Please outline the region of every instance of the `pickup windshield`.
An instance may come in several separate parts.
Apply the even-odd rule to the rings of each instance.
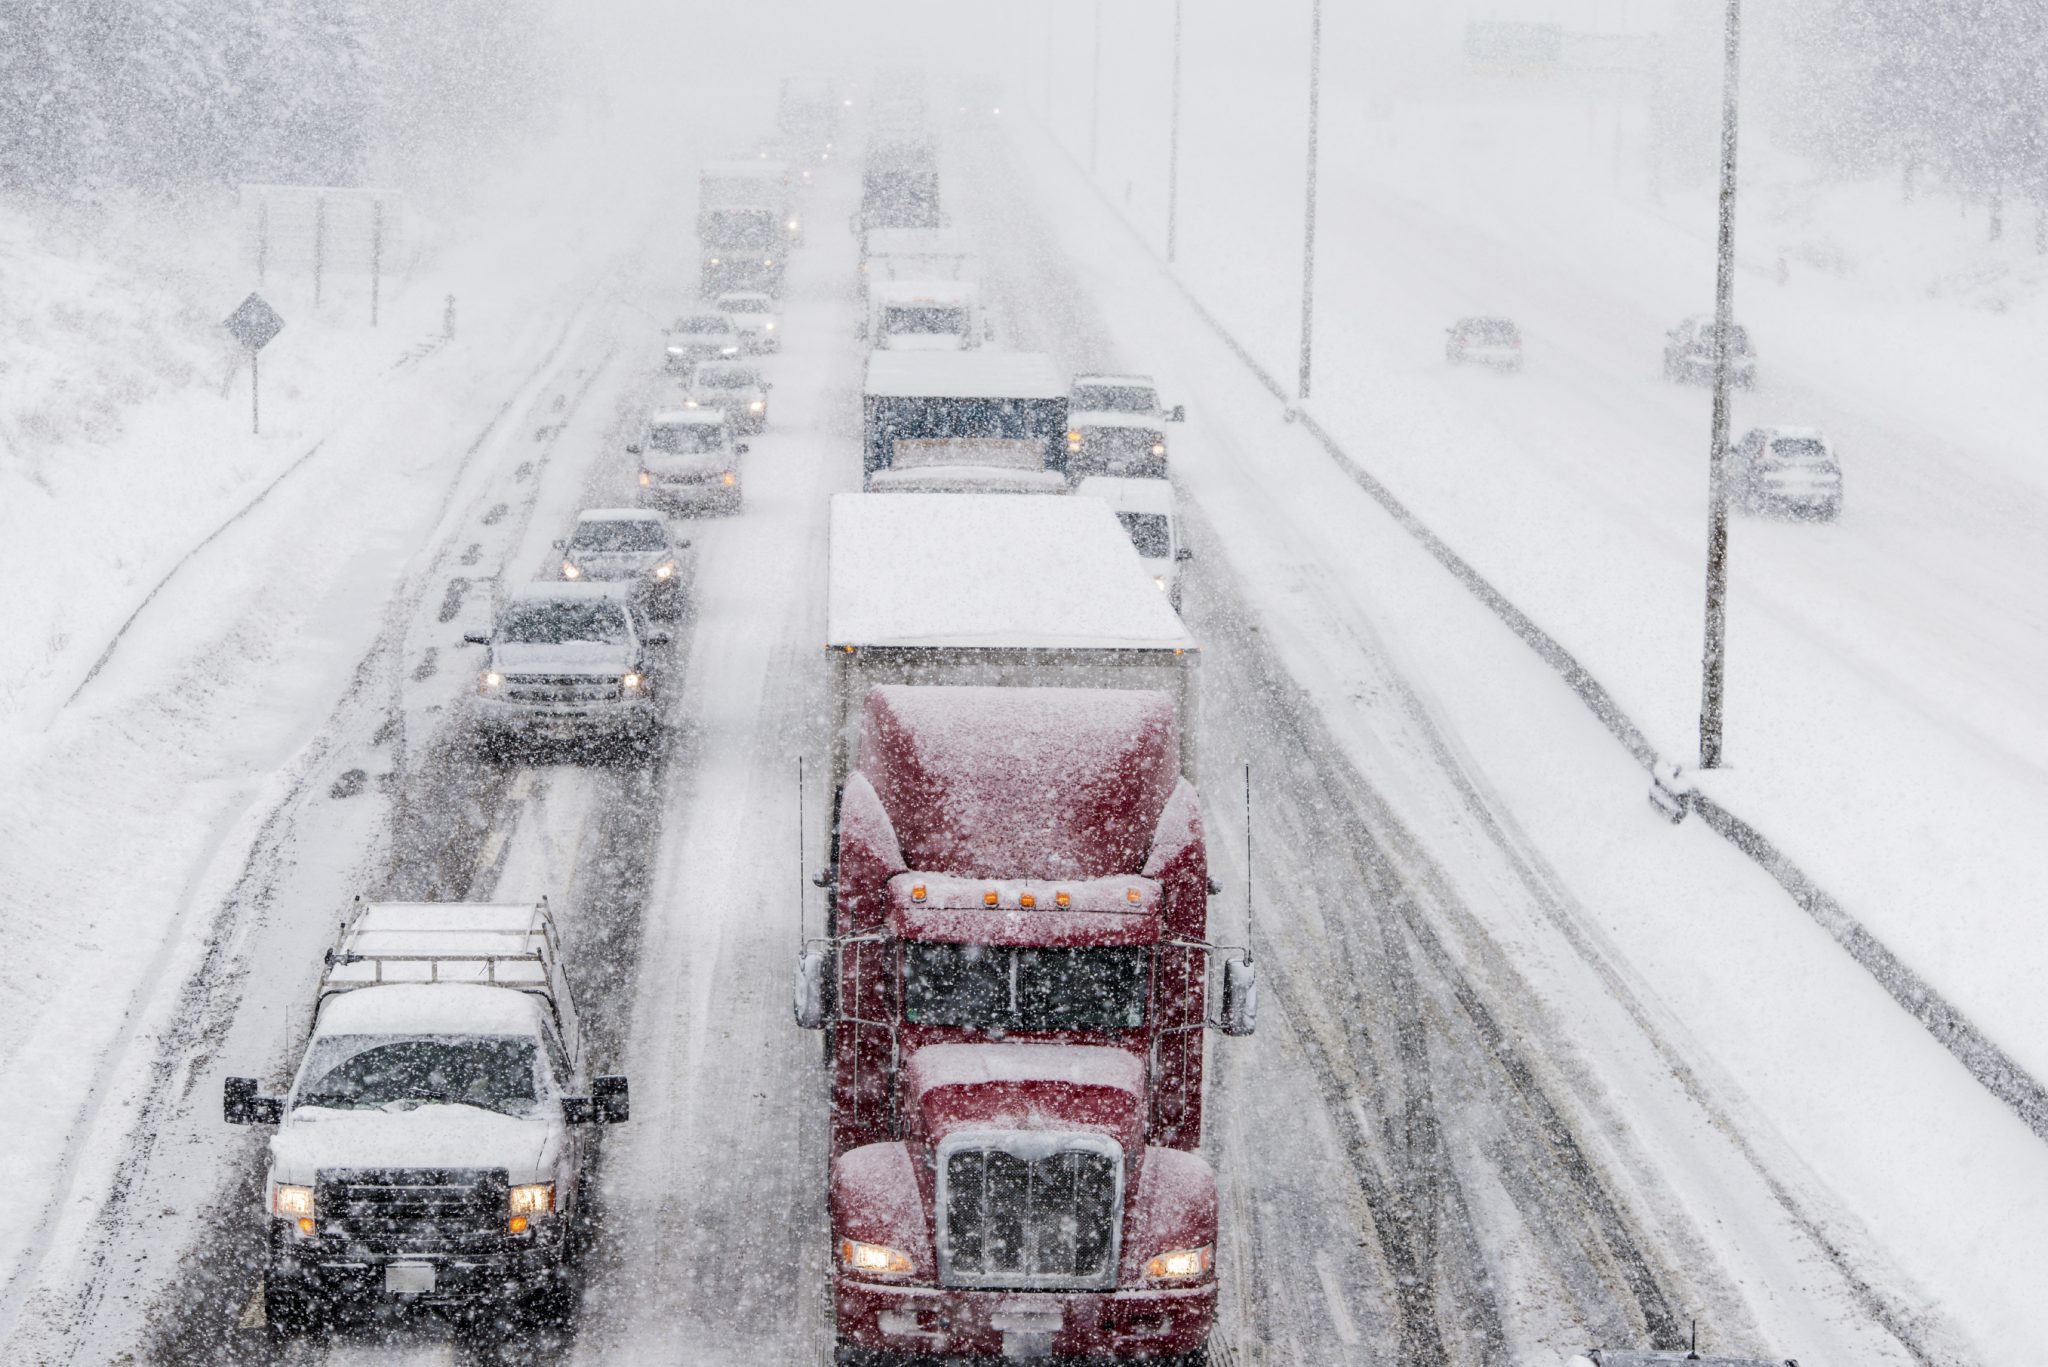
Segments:
[[[1135,947],[1063,949],[974,945],[913,943],[906,947],[905,1020],[916,1024],[1002,1031],[1115,1030],[1141,1027],[1145,1021],[1148,951]]]
[[[700,315],[680,319],[671,330],[673,333],[693,335],[715,335],[727,333],[731,330],[729,320],[721,315]]]
[[[469,1105],[509,1115],[530,1114],[540,1099],[536,1040],[517,1036],[340,1035],[317,1038],[313,1045],[291,1104],[332,1109],[405,1111],[426,1105]]]
[[[694,379],[695,387],[706,390],[733,390],[756,388],[759,383],[759,375],[752,367],[727,365],[711,366],[698,366]]]
[[[1142,414],[1156,412],[1158,405],[1155,392],[1148,387],[1124,385],[1081,385],[1075,387],[1070,396],[1070,406],[1073,410],[1091,412],[1116,412]]]
[[[666,545],[666,534],[661,524],[644,519],[606,522],[586,521],[578,524],[572,543],[575,549],[594,552],[646,552],[662,550]]]
[[[568,642],[592,642],[617,643],[626,639],[628,627],[624,611],[615,603],[599,601],[554,601],[519,604],[508,607],[499,621],[498,640],[503,643],[524,644],[560,644]]]

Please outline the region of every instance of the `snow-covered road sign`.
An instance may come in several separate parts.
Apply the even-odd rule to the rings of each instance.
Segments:
[[[257,294],[252,292],[224,321],[224,325],[246,349],[253,353],[261,349],[281,331],[285,321],[272,307]]]

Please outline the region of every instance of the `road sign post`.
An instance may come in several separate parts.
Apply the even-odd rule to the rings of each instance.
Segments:
[[[260,410],[258,354],[284,327],[284,319],[257,294],[252,292],[224,321],[224,325],[249,354],[251,374],[252,414],[252,434],[260,434]]]

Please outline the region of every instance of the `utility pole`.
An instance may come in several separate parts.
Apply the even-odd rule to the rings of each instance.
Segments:
[[[1091,69],[1091,117],[1089,155],[1089,169],[1092,177],[1097,170],[1100,126],[1102,25],[1103,9],[1102,0],[1096,0],[1094,11],[1093,51]]]
[[[1170,264],[1174,262],[1176,253],[1178,162],[1181,93],[1182,0],[1174,0],[1172,40],[1171,103],[1167,192],[1166,261]]]
[[[1728,518],[1727,453],[1729,422],[1729,336],[1732,325],[1732,297],[1736,183],[1739,26],[1739,0],[1727,0],[1724,42],[1724,77],[1719,198],[1716,304],[1713,338],[1714,370],[1711,432],[1706,601],[1700,729],[1700,768],[1717,769],[1721,763],[1725,656]]]
[[[1310,393],[1313,314],[1314,249],[1316,228],[1319,113],[1320,51],[1322,0],[1312,0],[1311,65],[1309,91],[1309,119],[1299,384],[1298,398],[1306,400]]]

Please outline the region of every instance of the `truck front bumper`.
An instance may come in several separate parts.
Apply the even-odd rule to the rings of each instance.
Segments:
[[[1047,1356],[1078,1360],[1139,1361],[1192,1353],[1206,1344],[1215,1318],[1216,1284],[1174,1288],[1133,1288],[1096,1292],[971,1290],[871,1283],[839,1273],[835,1278],[835,1305],[841,1362],[849,1365],[926,1356]]]
[[[278,1225],[273,1225],[267,1276],[270,1290],[300,1293],[332,1306],[388,1300],[437,1306],[519,1301],[560,1289],[566,1276],[568,1229],[555,1221],[534,1231],[534,1237],[516,1242],[508,1236],[486,1250],[417,1252],[372,1250],[343,1238],[300,1238]],[[430,1281],[431,1290],[392,1290],[392,1283],[414,1287]],[[431,1276],[417,1271],[423,1265],[432,1269]],[[389,1271],[395,1265],[405,1269],[396,1275]]]

